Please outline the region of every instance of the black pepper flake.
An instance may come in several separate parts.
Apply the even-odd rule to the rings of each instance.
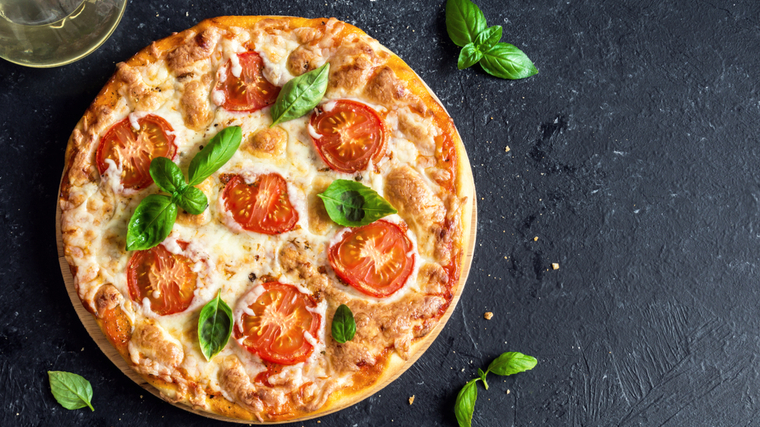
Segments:
[[[257,277],[255,273],[251,272],[248,277],[249,281],[253,282],[255,281]]]
[[[199,150],[203,150],[204,146],[202,145],[200,145],[199,148]]]
[[[363,177],[362,176],[361,174],[354,176],[355,181],[359,182],[360,181],[361,181]]]

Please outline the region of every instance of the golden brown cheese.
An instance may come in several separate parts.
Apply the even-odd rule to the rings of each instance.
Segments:
[[[192,80],[185,83],[180,102],[180,107],[182,112],[185,125],[189,128],[198,131],[203,130],[211,124],[214,118],[214,114],[210,107],[209,99],[209,95],[213,79],[210,74],[204,74],[200,79]]]
[[[256,393],[256,389],[252,384],[241,363],[237,356],[228,356],[223,360],[219,373],[219,382],[221,387],[235,399],[239,403],[245,407],[250,408],[257,416],[260,421],[264,421],[260,414],[264,409],[264,405]]]
[[[286,148],[288,135],[285,130],[278,126],[273,128],[265,128],[252,133],[241,146],[240,149],[243,150],[256,157],[267,159],[272,159],[283,155]]]
[[[220,31],[214,27],[208,27],[197,34],[189,36],[185,43],[179,45],[179,47],[168,54],[166,59],[168,68],[176,75],[181,76],[185,75],[193,70],[193,65],[198,61],[209,58],[213,52],[221,36]]]
[[[94,303],[95,313],[97,317],[102,317],[106,311],[114,308],[123,302],[123,297],[116,287],[109,283],[100,287],[94,299]]]
[[[130,345],[130,352],[135,363],[139,363],[143,357],[160,364],[164,367],[173,368],[180,364],[184,357],[184,352],[181,345],[176,341],[171,339],[169,334],[151,320],[147,320],[137,324],[132,334]]]
[[[324,203],[318,194],[323,193],[328,188],[332,181],[324,177],[318,176],[312,183],[311,191],[307,199],[308,208],[309,228],[312,233],[320,235],[324,235],[335,227],[335,223],[330,218],[325,208]]]

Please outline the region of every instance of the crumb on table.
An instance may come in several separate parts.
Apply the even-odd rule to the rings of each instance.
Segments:
[[[533,240],[536,241],[538,240],[538,236],[536,236],[536,238],[535,236]]]
[[[493,317],[493,313],[491,312],[485,312],[484,314],[484,318],[487,320],[489,320]]]
[[[559,268],[559,264],[557,263],[552,263],[552,269],[554,270],[558,270]]]
[[[415,397],[415,395],[413,395],[408,399],[409,405],[412,405],[414,401]]]
[[[509,152],[510,151],[510,147],[508,146],[506,146],[505,151],[505,152]]]

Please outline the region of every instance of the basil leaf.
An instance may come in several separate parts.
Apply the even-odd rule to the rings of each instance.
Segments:
[[[91,403],[93,392],[90,382],[81,376],[73,373],[61,371],[48,371],[51,391],[55,399],[65,408],[71,410],[88,407],[94,412],[94,409]]]
[[[180,193],[175,195],[172,199],[176,204],[187,212],[193,215],[201,215],[208,205],[208,200],[205,194],[197,188],[192,186],[188,186]]]
[[[457,396],[454,410],[456,418],[460,427],[471,427],[475,404],[477,397],[477,381],[480,379],[473,379],[466,384],[460,391]]]
[[[197,333],[201,350],[205,358],[209,361],[225,347],[231,335],[233,324],[233,317],[231,308],[221,299],[221,291],[219,291],[217,297],[204,306],[199,316]]]
[[[345,304],[341,304],[336,311],[333,318],[331,330],[333,338],[340,343],[344,343],[353,339],[356,331],[356,324],[352,313],[349,307]]]
[[[271,109],[271,113],[273,122],[270,126],[271,128],[281,122],[292,120],[300,117],[312,110],[322,99],[327,89],[329,73],[329,63],[326,63],[321,67],[306,73],[291,80],[284,85]]]
[[[232,126],[224,129],[215,135],[202,151],[196,154],[190,163],[189,168],[189,185],[194,186],[199,184],[224,165],[236,152],[242,140],[242,129],[238,126]]]
[[[485,71],[490,74],[497,77],[507,79],[521,79],[529,77],[538,73],[538,71],[532,62],[523,52],[513,45],[499,42],[484,53],[483,57],[480,61],[480,64]]]
[[[486,51],[490,49],[499,42],[502,36],[503,31],[501,26],[497,25],[488,28],[477,35],[474,43],[478,50],[482,52]]]
[[[171,194],[182,191],[187,185],[185,182],[185,178],[179,167],[171,160],[165,157],[157,157],[151,161],[149,170],[150,174],[154,181],[162,190]]]
[[[447,32],[452,41],[458,46],[462,47],[474,41],[481,32],[486,29],[486,20],[481,10],[474,3],[469,0],[448,0],[445,8]]]
[[[126,240],[126,247],[128,251],[137,250],[145,250],[154,247],[160,243],[168,236],[171,231],[177,216],[177,207],[168,196],[153,194],[143,199],[134,212],[129,222]]]
[[[487,372],[483,372],[483,370],[479,368],[478,369],[478,374],[483,383],[486,390],[490,389],[489,388],[486,378]]]
[[[339,179],[332,182],[326,191],[318,195],[323,200],[327,213],[333,221],[340,225],[352,227],[356,227],[369,224],[383,217],[398,212],[388,202],[372,189],[360,183],[350,180]]]
[[[458,69],[465,69],[470,67],[479,61],[480,61],[484,54],[476,47],[474,43],[469,43],[461,49],[457,65]]]
[[[486,372],[491,372],[498,375],[505,376],[511,375],[533,369],[537,363],[537,359],[533,357],[517,352],[506,352],[502,354],[490,364]]]

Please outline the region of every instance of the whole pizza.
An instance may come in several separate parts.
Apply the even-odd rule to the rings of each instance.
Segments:
[[[464,254],[471,243],[474,191],[464,147],[449,116],[426,86],[403,61],[359,29],[337,20],[284,17],[220,17],[156,42],[121,64],[77,125],[69,141],[59,200],[62,246],[82,305],[93,315],[107,339],[133,369],[159,390],[163,398],[215,415],[260,423],[309,417],[335,410],[363,398],[410,365],[425,350],[423,337],[436,335],[454,307],[469,267]]]

